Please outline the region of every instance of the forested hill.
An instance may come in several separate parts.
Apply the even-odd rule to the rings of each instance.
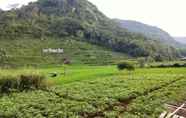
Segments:
[[[140,33],[146,36],[147,37],[157,40],[158,40],[164,43],[164,44],[171,45],[176,47],[183,46],[178,42],[171,36],[170,35],[170,34],[163,30],[157,27],[145,24],[140,22],[129,20],[123,20],[115,19],[116,22],[119,22],[120,26],[124,28],[125,28],[131,32]]]
[[[154,40],[141,34],[131,33],[127,30],[119,27],[117,23],[107,17],[97,9],[98,8],[86,0],[39,0],[36,2],[30,3],[30,4],[19,9],[13,9],[9,11],[0,11],[0,40],[8,40],[6,41],[15,40],[19,40],[26,37],[32,38],[36,40],[44,40],[49,37],[58,38],[62,38],[68,40],[68,38],[75,40],[84,41],[89,43],[98,45],[109,49],[127,54],[134,57],[148,56],[152,57],[157,60],[169,59],[173,59],[178,56],[178,52],[173,47],[166,45],[162,44],[160,40]]]

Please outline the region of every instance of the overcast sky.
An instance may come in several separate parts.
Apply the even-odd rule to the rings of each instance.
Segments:
[[[155,26],[157,26],[165,30],[171,34],[173,36],[186,36],[186,8],[186,0],[88,0],[90,1],[96,5],[99,9],[100,10],[109,17],[112,18],[116,18],[130,20],[134,20],[138,21]],[[18,3],[25,4],[29,2],[30,1],[35,1],[33,0],[0,0],[0,8],[6,9],[9,4],[13,4]]]

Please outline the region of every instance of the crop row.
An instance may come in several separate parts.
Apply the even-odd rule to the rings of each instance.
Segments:
[[[57,86],[47,91],[40,91],[42,90],[26,92],[18,93],[13,93],[8,96],[4,96],[0,98],[0,117],[21,117],[28,118],[33,117],[37,118],[44,117],[69,117],[73,118],[82,117],[92,117],[96,116],[105,117],[117,116],[121,113],[117,113],[120,111],[125,114],[125,109],[119,103],[122,101],[126,101],[129,99],[133,99],[129,106],[132,108],[133,101],[140,99],[143,95],[148,96],[154,93],[154,90],[160,91],[158,90],[165,88],[170,85],[176,82],[182,81],[182,76],[170,76],[172,75],[163,76],[159,75],[155,76],[149,76],[135,76],[132,78],[126,78],[122,76],[114,76],[102,78],[88,80],[66,84],[62,86]],[[130,114],[130,111],[133,112],[132,110],[127,110]],[[177,84],[181,87],[181,85]]]

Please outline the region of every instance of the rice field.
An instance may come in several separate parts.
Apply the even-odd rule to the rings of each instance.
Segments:
[[[19,92],[14,92],[8,95],[1,95],[0,100],[0,117],[7,118],[13,118],[11,117],[20,118],[70,118],[138,118],[157,118],[164,109],[164,104],[169,103],[174,103],[174,104],[185,101],[186,95],[186,68],[151,68],[137,69],[130,73],[127,71],[118,71],[116,66],[69,66],[67,67],[56,67],[31,69],[3,70],[0,71],[0,76],[18,75],[26,73],[35,73],[44,75],[45,77],[53,83],[52,86],[45,90],[38,90]],[[57,77],[51,77],[51,73],[57,73]]]

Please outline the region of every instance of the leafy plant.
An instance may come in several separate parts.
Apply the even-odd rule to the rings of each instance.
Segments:
[[[42,89],[47,87],[47,84],[45,80],[45,77],[40,75],[22,75],[20,76],[5,76],[0,78],[0,93],[9,93],[14,90],[19,91],[31,90],[36,89]]]
[[[125,70],[125,69],[129,71],[131,71],[135,70],[135,67],[132,63],[128,62],[121,62],[117,64],[118,71],[119,70]]]

